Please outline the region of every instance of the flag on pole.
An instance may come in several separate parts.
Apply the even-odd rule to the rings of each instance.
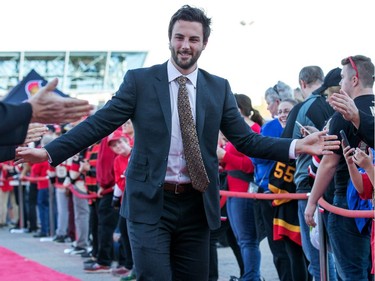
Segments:
[[[47,81],[33,69],[24,77],[24,79],[17,84],[4,98],[2,102],[15,104],[19,104],[28,99],[38,92],[40,88],[47,84]],[[69,96],[58,90],[56,88],[55,93],[59,95],[65,97]]]

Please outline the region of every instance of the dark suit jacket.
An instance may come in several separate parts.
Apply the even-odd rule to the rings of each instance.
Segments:
[[[11,160],[15,158],[15,152],[16,146],[0,146],[0,163],[6,161]]]
[[[25,139],[27,132],[28,127],[32,116],[32,108],[30,103],[22,103],[17,105],[0,102],[0,146],[7,145],[13,145],[22,144]]]
[[[22,103],[17,105],[0,102],[0,162],[6,161],[14,158],[16,145],[21,144],[24,142],[27,132],[28,126],[32,116],[32,108],[30,103]]]
[[[125,200],[120,213],[131,221],[154,224],[160,219],[163,206],[163,185],[166,173],[168,156],[171,139],[171,129],[172,121],[168,79],[167,74],[167,63],[148,68],[129,70],[115,96],[100,110],[83,122],[45,147],[53,160],[54,166],[112,132],[130,118],[133,123],[135,134],[133,151],[126,173],[127,184]],[[289,161],[288,152],[291,140],[267,138],[252,132],[239,113],[235,100],[227,80],[212,75],[200,69],[197,77],[196,124],[203,160],[211,183],[203,195],[206,215],[208,223],[211,229],[219,228],[220,224],[218,159],[216,153],[219,129],[238,150],[252,157],[264,158],[276,160]]]

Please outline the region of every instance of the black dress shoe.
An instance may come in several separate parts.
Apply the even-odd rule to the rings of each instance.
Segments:
[[[47,237],[47,234],[39,232],[39,233],[34,234],[33,237],[36,238],[40,238]]]

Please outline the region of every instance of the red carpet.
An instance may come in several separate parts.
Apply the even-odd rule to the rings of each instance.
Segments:
[[[56,271],[24,257],[3,247],[0,247],[0,281],[18,281],[22,280],[33,281],[49,281],[53,280],[60,281],[79,281],[79,279]]]

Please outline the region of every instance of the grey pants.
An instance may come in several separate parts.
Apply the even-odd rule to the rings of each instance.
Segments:
[[[74,216],[76,231],[76,237],[77,247],[86,248],[89,246],[88,235],[89,237],[89,207],[87,199],[81,199],[74,195],[73,196]]]

